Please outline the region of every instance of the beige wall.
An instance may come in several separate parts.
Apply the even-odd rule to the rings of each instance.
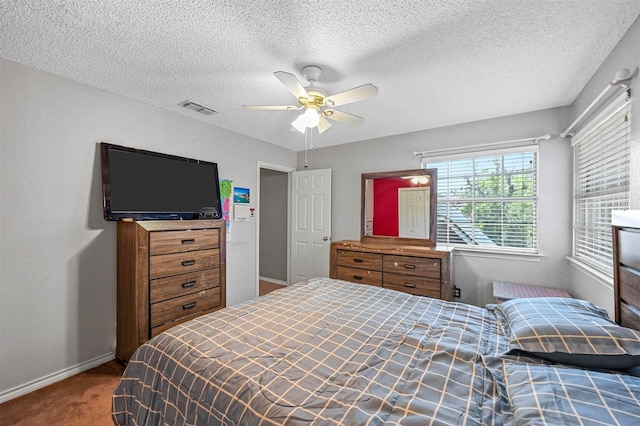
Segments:
[[[612,79],[617,71],[623,68],[633,70],[640,65],[640,17],[632,26],[624,37],[595,74],[573,104],[571,110],[571,122],[582,113],[585,109],[603,90]],[[570,292],[577,297],[593,301],[599,305],[605,307],[613,316],[613,296],[612,279],[604,279],[576,266],[571,266],[569,272]],[[640,95],[640,76],[632,80],[631,92],[632,96],[631,147],[631,209],[640,209]]]
[[[4,60],[0,60],[0,351],[0,395],[35,380],[62,373],[93,360],[113,357],[116,321],[116,265],[115,224],[102,219],[100,165],[97,144],[102,141],[218,162],[220,177],[232,179],[236,185],[256,190],[258,160],[295,168],[296,153],[183,116],[175,114]],[[227,303],[232,304],[256,296],[256,222],[233,222],[232,238],[227,247]]]
[[[28,388],[32,382],[52,380],[96,360],[112,357],[115,338],[115,224],[102,220],[99,165],[96,143],[103,141],[219,162],[221,175],[254,192],[258,161],[303,169],[304,154],[292,152],[200,122],[36,70],[0,59],[0,397]],[[333,239],[359,238],[359,175],[364,172],[417,168],[421,163],[412,151],[455,147],[548,134],[555,137],[540,144],[540,190],[539,235],[541,256],[537,258],[454,256],[454,281],[462,290],[462,301],[481,304],[491,301],[490,283],[494,279],[568,288],[576,296],[591,300],[611,311],[613,296],[610,286],[569,265],[565,257],[571,253],[571,150],[567,141],[556,138],[622,67],[633,69],[640,64],[640,23],[636,22],[572,106],[530,113],[309,151],[309,168],[333,168]],[[227,303],[231,304],[256,295],[255,222],[235,223],[227,255]],[[640,208],[640,128],[638,95],[634,95],[632,208]],[[633,82],[634,93],[640,93],[640,78]]]
[[[458,252],[454,257],[454,283],[463,290],[461,301],[481,305],[492,301],[491,281],[498,280],[565,288],[575,296],[589,300],[603,307],[613,314],[613,292],[611,279],[603,281],[571,265],[567,258],[572,252],[572,153],[569,140],[558,136],[595,98],[621,68],[635,69],[640,63],[640,21],[636,21],[573,104],[570,106],[469,123],[338,146],[311,150],[308,154],[309,168],[333,168],[333,240],[359,238],[360,226],[359,222],[360,198],[352,195],[360,193],[360,173],[420,168],[420,159],[412,155],[414,151],[433,150],[458,147],[551,134],[552,140],[541,142],[539,159],[540,175],[539,190],[538,235],[540,254],[538,258],[511,256],[471,255]],[[633,98],[634,119],[632,123],[632,181],[631,188],[632,208],[640,208],[640,99],[636,94]],[[632,93],[640,93],[640,77],[633,80]],[[298,153],[298,168],[304,165],[304,153]]]
[[[640,18],[638,18],[583,90],[571,107],[571,115],[572,121],[597,97],[614,77],[617,71],[625,68],[631,71],[640,66]],[[633,118],[631,124],[632,146],[631,169],[631,209],[640,209],[640,80],[640,76],[632,80],[631,92],[632,96],[632,112]]]
[[[461,288],[461,301],[479,305],[483,305],[492,301],[492,281],[497,280],[564,288],[568,286],[567,262],[564,257],[570,250],[571,238],[569,229],[571,221],[570,200],[567,196],[571,187],[571,151],[569,142],[558,137],[568,119],[568,108],[558,108],[548,110],[463,124],[407,134],[312,150],[308,154],[309,168],[332,168],[332,240],[359,239],[360,231],[360,173],[421,168],[421,158],[414,155],[414,151],[436,150],[540,136],[547,134],[556,135],[549,140],[540,142],[539,166],[540,170],[538,224],[539,256],[480,255],[467,252],[456,252],[453,261],[454,284]],[[299,153],[299,167],[303,159],[303,153]]]

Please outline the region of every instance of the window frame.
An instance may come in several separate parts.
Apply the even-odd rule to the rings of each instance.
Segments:
[[[571,262],[588,271],[593,275],[605,278],[610,281],[613,277],[613,260],[611,234],[611,210],[625,210],[630,208],[630,192],[631,172],[630,168],[631,150],[631,135],[632,105],[629,92],[626,91],[614,98],[594,116],[571,137],[573,174],[572,213],[572,243]],[[594,132],[605,129],[617,115],[626,116],[624,133],[626,173],[618,177],[616,187],[620,188],[620,181],[626,181],[625,190],[617,192],[609,191],[605,194],[592,196],[588,195],[589,191],[579,192],[579,183],[588,177],[578,176],[580,172],[578,161],[579,145]],[[606,217],[600,226],[586,227],[581,225],[579,217],[588,215],[587,209],[580,210],[579,204],[590,198],[595,199],[601,209],[605,203],[604,196],[625,193],[624,197],[615,198],[616,205],[597,213]],[[586,250],[582,244],[579,251],[577,247],[590,237],[589,232],[593,235],[599,235],[598,244],[593,245],[592,250]],[[596,149],[602,149],[602,145],[609,147],[609,143],[599,140],[600,145]],[[591,173],[599,170],[591,167],[587,170]],[[611,155],[606,158],[612,158],[616,155]],[[603,135],[611,135],[608,131]],[[621,175],[619,169],[616,174]]]
[[[504,165],[504,155],[516,153],[532,153],[534,157],[532,176],[534,182],[533,196],[513,198],[509,197],[471,198],[454,199],[438,197],[438,203],[454,203],[462,201],[477,202],[514,202],[529,201],[533,203],[532,220],[533,233],[532,237],[532,247],[492,246],[476,244],[464,244],[438,240],[438,245],[442,245],[460,250],[467,250],[476,252],[527,255],[539,255],[538,225],[539,193],[539,147],[537,142],[524,144],[512,145],[502,148],[496,148],[485,150],[476,149],[459,151],[455,153],[429,156],[428,153],[421,158],[421,168],[434,168],[433,163],[465,159],[474,161],[480,158],[499,155]],[[448,176],[443,177],[438,173],[438,182],[448,178]],[[472,220],[471,224],[473,233],[477,229],[476,225]],[[509,174],[503,170],[499,176],[503,177]],[[439,227],[445,222],[438,222]],[[473,169],[473,176],[477,175]]]

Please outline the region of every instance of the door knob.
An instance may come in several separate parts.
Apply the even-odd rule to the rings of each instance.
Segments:
[[[329,239],[326,235],[324,238],[323,236],[323,241],[328,241]]]

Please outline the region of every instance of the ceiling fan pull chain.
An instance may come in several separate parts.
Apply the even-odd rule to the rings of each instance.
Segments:
[[[305,169],[308,167],[307,156],[308,144],[307,137],[309,130],[309,128],[305,128],[305,156],[304,167]]]

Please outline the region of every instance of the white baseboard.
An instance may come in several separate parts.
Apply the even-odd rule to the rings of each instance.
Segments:
[[[288,285],[286,281],[279,280],[277,279],[259,276],[259,279],[263,281],[271,282],[272,283],[281,285],[286,286]]]
[[[2,392],[0,392],[0,403],[2,403],[26,394],[49,385],[70,377],[115,359],[115,353],[111,352],[76,365],[67,368],[60,371],[12,388]]]

